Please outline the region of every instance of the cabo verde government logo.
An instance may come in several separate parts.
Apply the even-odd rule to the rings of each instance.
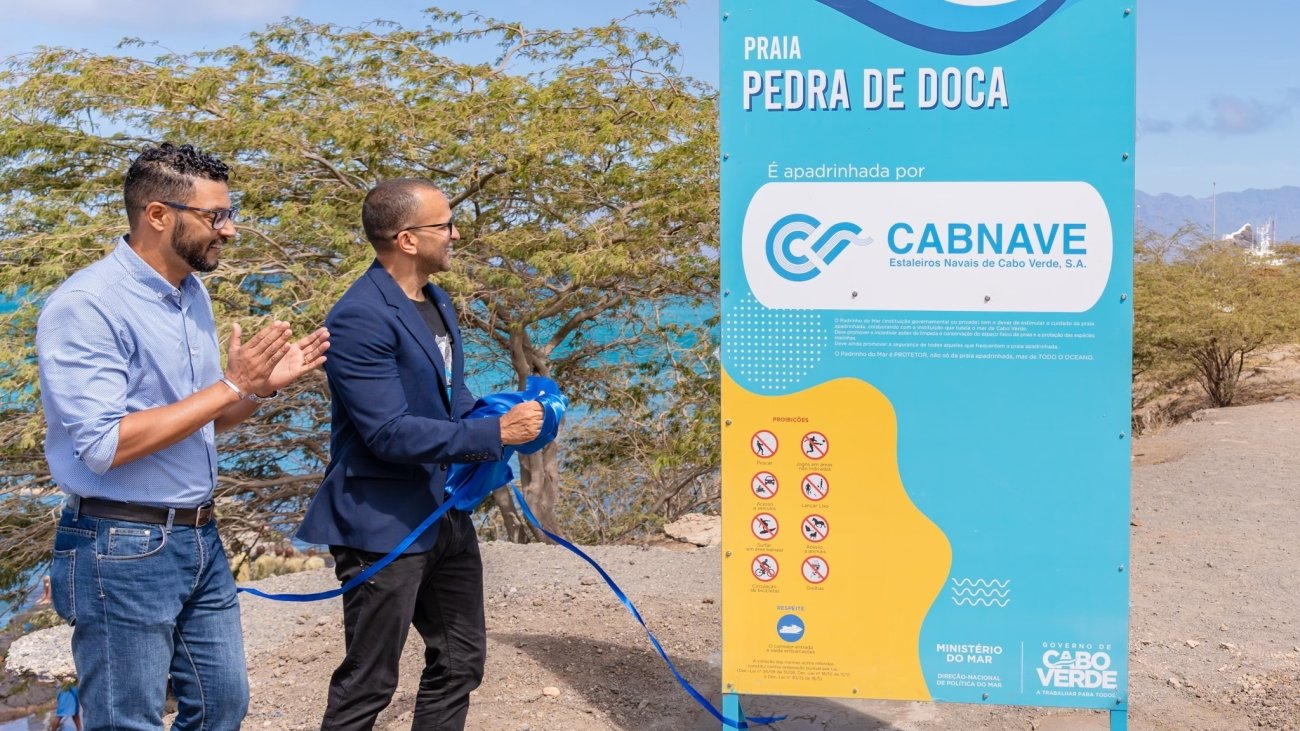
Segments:
[[[850,244],[864,246],[872,242],[871,237],[861,237],[862,228],[853,222],[838,222],[825,227],[816,217],[802,213],[792,213],[778,220],[769,231],[766,240],[766,251],[768,262],[778,275],[790,281],[801,282],[813,279],[829,267],[844,251]]]

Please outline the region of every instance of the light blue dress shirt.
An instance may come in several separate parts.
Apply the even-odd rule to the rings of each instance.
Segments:
[[[217,477],[214,424],[210,422],[173,446],[111,469],[117,449],[120,420],[127,414],[174,403],[220,380],[223,376],[210,297],[200,280],[191,273],[175,288],[135,253],[124,238],[109,255],[73,275],[48,298],[39,317],[36,340],[42,400],[47,426],[45,453],[54,481],[69,494],[176,508],[195,507],[210,499]]]

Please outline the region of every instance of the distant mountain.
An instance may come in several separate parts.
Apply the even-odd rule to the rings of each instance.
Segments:
[[[1255,232],[1259,232],[1267,220],[1275,220],[1277,228],[1274,242],[1300,242],[1300,186],[1286,186],[1281,188],[1267,190],[1251,189],[1241,192],[1219,192],[1213,202],[1210,196],[1199,198],[1166,194],[1152,195],[1136,190],[1137,216],[1141,224],[1162,234],[1169,234],[1189,222],[1201,228],[1208,235],[1216,217],[1219,238],[1243,229],[1244,224],[1250,224]]]

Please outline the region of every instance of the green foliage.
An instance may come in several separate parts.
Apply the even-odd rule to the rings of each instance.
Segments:
[[[1238,383],[1247,358],[1267,346],[1295,341],[1300,331],[1300,302],[1294,297],[1300,282],[1300,267],[1285,246],[1272,255],[1259,256],[1228,242],[1196,241],[1185,231],[1167,239],[1148,235],[1139,243],[1135,264],[1135,302],[1134,373],[1168,383],[1190,376],[1199,384],[1214,407],[1231,405],[1236,397]]]
[[[654,319],[655,304],[671,300],[700,306],[715,301],[717,275],[716,101],[712,91],[675,71],[676,46],[633,28],[634,18],[576,30],[529,30],[515,23],[430,9],[424,29],[377,23],[354,29],[290,19],[254,34],[242,45],[190,55],[166,54],[151,60],[50,48],[10,60],[0,77],[5,113],[0,119],[0,291],[31,296],[0,324],[0,389],[11,395],[0,433],[8,489],[51,486],[39,451],[43,430],[31,340],[38,297],[107,251],[125,228],[120,188],[129,161],[148,142],[188,142],[218,154],[233,166],[231,186],[244,213],[239,244],[225,248],[222,268],[206,278],[223,338],[236,318],[248,329],[270,316],[291,320],[299,333],[313,328],[373,257],[360,232],[359,211],[366,189],[382,178],[413,176],[431,178],[448,191],[461,233],[454,270],[439,280],[455,297],[466,333],[494,355],[483,367],[523,378],[532,372],[554,376],[595,418],[654,407],[682,423],[661,426],[667,435],[717,421],[714,403],[644,384],[663,375],[644,360],[666,366],[676,343],[706,339],[708,333]],[[259,530],[267,523],[293,526],[326,463],[328,399],[323,377],[297,383],[286,398],[225,438],[222,483],[227,530]],[[553,525],[560,480],[555,449],[548,465],[530,465],[526,492]],[[647,474],[655,464],[687,459],[667,436],[657,447],[621,455]],[[582,433],[613,444],[621,421],[592,418]],[[456,56],[488,43],[500,50],[493,63],[461,62]],[[20,534],[5,528],[0,539],[6,553]],[[678,1],[666,0],[648,12],[671,14]]]

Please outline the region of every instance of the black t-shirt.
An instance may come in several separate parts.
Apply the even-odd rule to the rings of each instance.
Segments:
[[[452,375],[452,345],[448,328],[437,308],[430,300],[426,299],[421,301],[411,300],[430,330],[442,356],[446,375],[449,385]]]

